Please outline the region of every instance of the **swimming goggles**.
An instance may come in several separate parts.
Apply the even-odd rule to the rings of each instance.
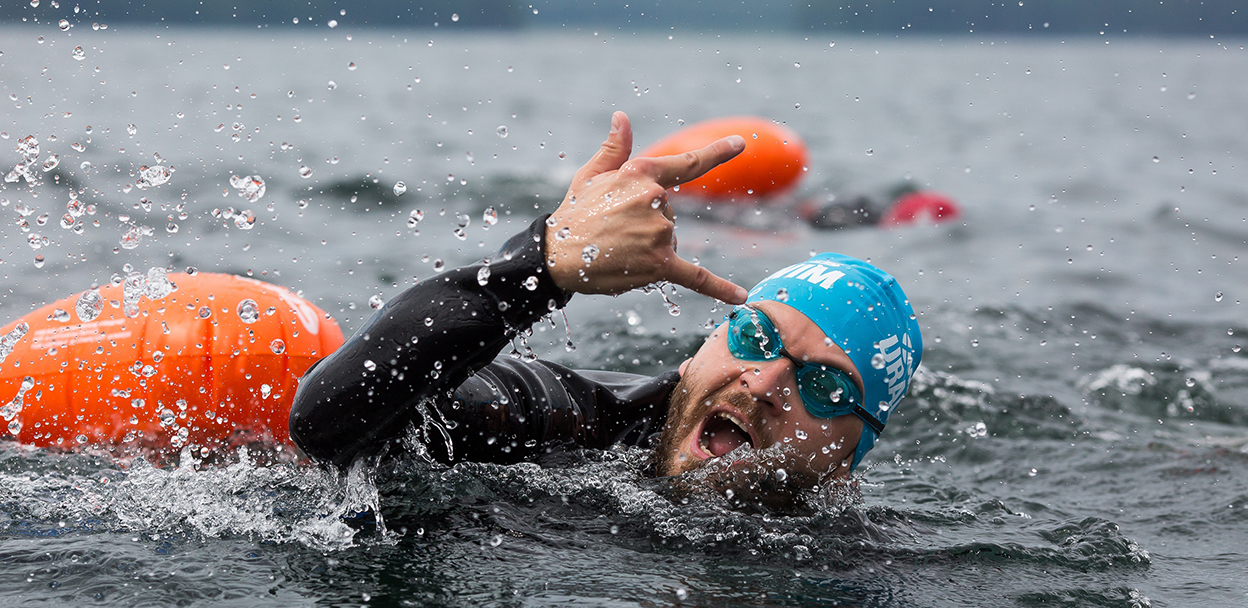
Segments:
[[[822,364],[806,362],[794,356],[786,350],[772,321],[760,310],[744,305],[738,305],[727,318],[727,342],[730,353],[738,359],[748,361],[769,361],[784,357],[794,363],[799,395],[808,413],[817,418],[831,418],[852,414],[857,415],[878,434],[883,426],[861,406],[862,396],[860,389],[844,371]]]

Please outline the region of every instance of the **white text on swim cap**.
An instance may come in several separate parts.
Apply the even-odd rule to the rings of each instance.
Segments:
[[[832,269],[831,265],[815,262],[805,262],[788,267],[777,272],[764,281],[759,285],[773,279],[782,278],[806,279],[809,283],[816,284],[825,289],[829,289],[841,278],[846,275],[842,272]]]
[[[877,348],[879,352],[883,354],[886,362],[885,377],[888,389],[889,399],[886,410],[891,410],[904,396],[909,383],[909,379],[913,372],[913,347],[908,334],[904,334],[899,342],[897,335],[891,335],[878,343]]]

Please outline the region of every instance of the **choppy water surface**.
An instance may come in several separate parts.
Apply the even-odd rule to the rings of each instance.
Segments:
[[[901,279],[922,317],[926,367],[853,488],[833,488],[781,512],[738,507],[720,495],[646,477],[644,450],[578,453],[538,464],[433,466],[414,459],[332,475],[263,448],[201,463],[188,451],[176,467],[35,450],[0,441],[0,596],[19,602],[161,605],[231,601],[238,604],[635,605],[968,605],[1239,606],[1248,600],[1248,358],[1243,352],[1248,186],[1244,170],[1248,57],[1238,41],[885,40],[670,33],[547,32],[513,35],[322,30],[276,36],[264,30],[95,29],[79,24],[0,30],[0,173],[25,160],[17,142],[32,134],[41,148],[29,172],[1,190],[0,308],[6,320],[131,268],[201,269],[249,274],[300,290],[353,330],[371,310],[369,301],[483,255],[558,200],[573,170],[596,148],[614,108],[630,112],[642,145],[694,120],[724,114],[759,114],[783,121],[807,138],[812,158],[801,196],[882,191],[904,179],[953,195],[967,210],[960,225],[829,233],[801,227],[784,208],[707,216],[687,207],[680,228],[682,253],[746,285],[814,250],[837,250],[871,259]],[[565,350],[565,329],[541,323],[530,344],[563,363],[645,372],[667,369],[694,350],[723,309],[681,291],[677,317],[654,295],[575,299],[567,312],[575,353]]]

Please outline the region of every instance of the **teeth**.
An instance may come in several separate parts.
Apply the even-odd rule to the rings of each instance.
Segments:
[[[731,422],[737,425],[742,431],[746,431],[747,436],[748,432],[745,422],[728,412],[722,411],[718,413],[720,417],[725,418]]]

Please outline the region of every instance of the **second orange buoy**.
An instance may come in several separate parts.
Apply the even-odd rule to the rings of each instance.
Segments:
[[[701,148],[723,137],[739,134],[746,140],[746,148],[740,155],[681,187],[680,194],[710,199],[739,202],[758,202],[768,197],[785,193],[797,184],[807,162],[806,146],[799,136],[788,128],[757,117],[740,116],[713,119],[691,125],[666,137],[643,150],[639,155],[649,157],[673,155]]]

